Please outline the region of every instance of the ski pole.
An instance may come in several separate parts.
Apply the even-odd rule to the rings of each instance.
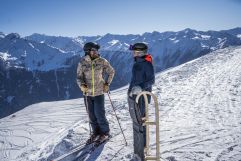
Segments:
[[[109,93],[111,92],[108,91],[107,93],[112,107],[117,120],[122,133],[125,141],[126,142],[126,146],[127,146],[127,142],[124,134],[121,126],[118,118],[114,107],[111,99]]]
[[[86,109],[88,116],[89,130],[89,134],[91,137],[91,128],[89,114],[88,103],[87,96],[87,92],[85,92],[85,96],[84,94],[85,100]]]

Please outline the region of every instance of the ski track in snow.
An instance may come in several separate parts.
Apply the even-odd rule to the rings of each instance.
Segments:
[[[156,75],[156,82],[152,92],[158,96],[160,116],[160,148],[161,160],[166,161],[241,161],[241,51],[241,47],[231,47],[214,52],[202,57],[179,66],[165,71]],[[51,102],[45,102],[32,105],[14,114],[0,120],[0,161],[37,160],[39,161],[51,160],[67,152],[74,147],[84,143],[89,136],[89,127],[83,99],[76,99],[74,100]],[[127,139],[128,146],[126,146],[109,100],[107,95],[105,95],[106,111],[107,118],[110,124],[112,139],[103,146],[100,147],[90,155],[85,156],[84,160],[89,160],[128,161],[133,160],[133,147],[132,122],[129,114],[126,95],[127,87],[123,87],[111,92],[111,97],[119,119]],[[154,127],[151,131],[151,145],[152,151],[154,154],[155,142]],[[152,120],[154,116],[153,102],[150,106],[150,114]],[[70,156],[74,161],[74,155]]]
[[[157,79],[162,81],[158,82],[156,94],[159,96],[161,115],[160,114],[161,124],[161,134],[160,138],[165,142],[161,142],[162,157],[167,158],[170,160],[202,160],[209,161],[234,160],[241,159],[241,141],[240,137],[241,127],[240,111],[241,95],[241,50],[239,49],[229,51],[227,48],[213,53],[165,72],[158,76]],[[236,147],[229,151],[230,147]]]

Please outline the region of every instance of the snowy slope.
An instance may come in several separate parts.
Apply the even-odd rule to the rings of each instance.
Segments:
[[[160,146],[161,160],[176,161],[191,161],[195,160],[208,161],[237,161],[241,160],[241,66],[241,47],[235,47],[219,50],[195,60],[165,71],[156,75],[156,82],[153,92],[158,96],[160,116]],[[4,161],[15,160],[13,161],[34,160],[50,160],[66,152],[73,147],[84,142],[89,135],[87,117],[83,103],[83,98],[73,100],[34,104],[10,116],[0,120],[0,160]],[[113,138],[107,143],[96,151],[90,156],[86,156],[85,160],[132,160],[133,149],[132,144],[132,127],[126,100],[126,94],[127,86],[111,92],[111,97],[115,106],[128,142],[127,148],[125,145],[116,120],[114,116],[107,95],[106,98],[106,109],[107,117],[110,122],[111,131]],[[154,110],[152,107],[150,112],[153,117]],[[152,140],[154,136],[152,130]]]

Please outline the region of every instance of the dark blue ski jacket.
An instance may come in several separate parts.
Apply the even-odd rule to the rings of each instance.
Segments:
[[[153,64],[151,54],[150,56],[149,54],[142,57],[136,57],[133,65],[132,72],[132,76],[128,91],[128,95],[133,87],[135,86],[139,86],[143,89],[142,90],[151,92],[152,90],[152,86],[155,82],[155,77]]]

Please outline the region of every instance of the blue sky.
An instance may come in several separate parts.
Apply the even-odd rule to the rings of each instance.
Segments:
[[[186,28],[190,28],[203,31],[229,29],[237,27],[241,27],[241,0],[0,0],[0,32],[9,33],[16,32],[23,36],[31,35],[33,33],[38,33],[50,35],[69,36],[88,36],[103,35],[107,33],[118,34],[141,34],[145,32],[150,32],[157,31],[161,32],[168,31],[178,31]]]

